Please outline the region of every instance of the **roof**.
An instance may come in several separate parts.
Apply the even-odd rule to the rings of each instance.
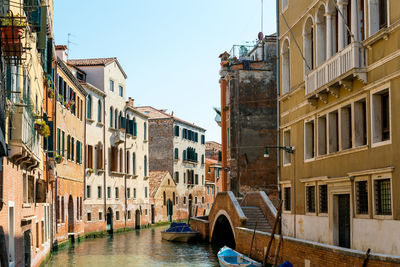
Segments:
[[[119,67],[125,78],[126,80],[127,76],[121,65],[119,63],[118,59],[115,57],[112,57],[108,58],[101,58],[81,59],[69,59],[67,63],[76,66],[106,66],[114,62],[116,62],[117,66]]]
[[[171,114],[169,114],[162,110],[160,110],[150,106],[142,106],[140,107],[136,107],[137,110],[143,113],[149,117],[149,120],[166,119],[172,119],[179,122],[198,129],[203,131],[207,130],[203,128],[194,124],[181,119]]]
[[[87,92],[86,91],[78,80],[72,73],[70,70],[61,59],[57,58],[56,62],[60,70],[62,70],[64,73],[71,81],[81,93],[85,96],[87,96]]]
[[[167,170],[163,170],[161,171],[150,171],[149,176],[149,180],[150,196],[154,197],[154,196],[161,184],[163,180],[169,173]]]

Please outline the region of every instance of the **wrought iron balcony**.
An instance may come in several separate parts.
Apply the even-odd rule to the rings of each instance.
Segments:
[[[366,84],[367,80],[367,76],[365,56],[365,50],[361,43],[357,42],[353,42],[335,55],[313,70],[306,74],[305,79],[306,98],[312,98],[321,91],[325,89],[329,91],[329,87],[333,87],[344,84],[356,77]]]
[[[15,110],[12,116],[11,125],[12,130],[9,139],[9,146],[10,150],[9,156],[11,160],[17,164],[26,164],[26,167],[32,169],[38,166],[40,162],[40,150],[41,138],[34,128],[35,119],[33,115],[26,104],[15,104]]]

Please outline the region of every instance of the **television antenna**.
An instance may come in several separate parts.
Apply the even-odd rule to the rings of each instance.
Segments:
[[[76,37],[76,36],[70,33],[68,33],[67,48],[67,58],[69,55],[71,50],[70,47],[71,44],[76,45],[78,44],[71,41],[71,37]]]

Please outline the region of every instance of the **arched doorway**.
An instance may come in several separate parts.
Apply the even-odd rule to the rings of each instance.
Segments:
[[[172,222],[173,208],[173,201],[172,203],[171,199],[168,199],[166,207],[167,211],[167,213],[168,221]]]
[[[192,213],[193,215],[192,210],[193,197],[190,193],[188,199],[188,216],[190,221],[190,217],[192,216]]]
[[[140,221],[140,210],[137,209],[135,213],[135,227],[136,229],[140,229],[141,224]]]
[[[68,202],[68,233],[74,233],[74,205],[72,196],[70,194]]]
[[[106,230],[112,233],[113,229],[113,212],[111,208],[109,207],[107,210],[107,214],[106,219],[107,221]]]
[[[235,249],[236,243],[235,245],[235,240],[233,232],[231,225],[229,221],[225,215],[220,215],[215,222],[212,235],[212,243],[213,243],[219,247],[227,246],[233,249]]]

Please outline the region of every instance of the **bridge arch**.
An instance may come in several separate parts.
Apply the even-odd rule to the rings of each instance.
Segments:
[[[230,217],[228,213],[224,210],[219,210],[215,216],[213,221],[211,225],[211,237],[210,235],[211,242],[221,247],[225,245],[229,247],[234,249],[236,245],[236,238],[234,228],[234,226]]]

